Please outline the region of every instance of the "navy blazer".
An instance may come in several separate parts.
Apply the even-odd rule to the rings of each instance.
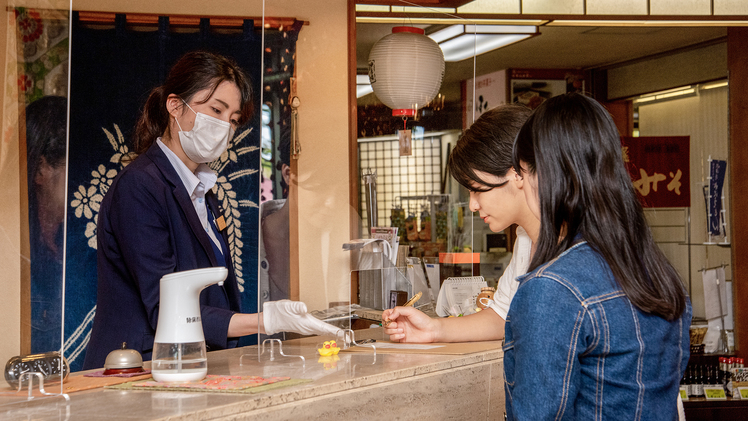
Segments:
[[[126,342],[128,348],[139,351],[145,360],[150,360],[158,318],[160,279],[163,275],[179,271],[218,266],[210,238],[203,228],[186,188],[159,145],[154,142],[147,152],[139,156],[118,174],[101,204],[97,228],[97,257],[98,273],[97,306],[90,341],[87,347],[83,369],[102,368],[108,354]],[[240,297],[225,230],[220,232],[224,240],[223,249],[229,274],[223,286],[213,285],[203,290],[200,295],[202,324],[208,350],[223,349],[236,346],[238,341],[227,337],[230,318],[240,310]],[[213,191],[205,194],[209,209],[217,216],[223,215]]]

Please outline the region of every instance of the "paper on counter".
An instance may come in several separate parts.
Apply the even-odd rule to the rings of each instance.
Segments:
[[[133,383],[133,387],[147,388],[151,387],[160,388],[199,389],[206,390],[239,390],[285,381],[290,379],[290,377],[276,377],[264,378],[257,376],[230,376],[208,375],[203,380],[196,382],[168,383],[170,382],[144,381]]]
[[[444,347],[444,345],[412,344],[414,343],[395,343],[381,342],[377,342],[373,344],[377,349],[383,349],[414,350],[424,350]]]
[[[376,352],[384,354],[421,354],[444,355],[464,355],[478,352],[493,351],[501,351],[503,341],[487,341],[475,342],[453,343],[397,343],[379,340],[373,344],[376,348]],[[374,348],[367,346],[353,346],[341,352],[374,352]]]

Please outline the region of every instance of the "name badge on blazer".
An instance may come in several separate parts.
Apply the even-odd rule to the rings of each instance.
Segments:
[[[227,227],[225,219],[223,215],[222,215],[215,219],[217,229],[220,231],[222,231]]]
[[[217,212],[214,212],[214,220],[216,227],[217,228],[219,232],[225,230],[227,226],[226,221],[224,215],[224,211],[222,207],[219,202],[217,208]]]

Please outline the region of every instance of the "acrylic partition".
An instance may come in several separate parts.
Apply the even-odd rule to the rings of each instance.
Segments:
[[[187,298],[209,305],[198,312],[176,313],[174,332],[188,331],[196,320],[202,320],[206,350],[214,350],[236,345],[239,340],[215,334],[229,318],[215,314],[217,310],[256,313],[256,293],[259,207],[260,199],[260,144],[263,42],[265,38],[261,4],[257,2],[259,14],[225,19],[204,18],[199,15],[188,16],[75,13],[72,20],[72,46],[70,150],[67,267],[66,289],[75,299],[66,304],[65,320],[67,341],[75,341],[76,358],[70,361],[75,370],[101,368],[109,353],[122,346],[139,351],[145,361],[153,359],[151,343],[173,343],[176,339],[158,342],[159,321],[169,302],[182,299],[159,289],[162,275],[210,266],[229,267],[224,285],[211,285]],[[208,165],[217,176],[211,193],[205,196],[208,212],[206,222],[190,216],[194,206],[187,195],[179,194],[182,178],[165,176],[175,187],[174,199],[151,206],[144,200],[140,208],[120,209],[123,214],[138,214],[138,219],[109,217],[105,244],[98,244],[95,238],[99,207],[114,179],[137,153],[146,154],[157,166],[163,148],[154,143],[148,150],[136,151],[132,142],[137,121],[150,93],[164,82],[173,65],[186,53],[204,49],[233,59],[250,79],[254,112],[246,123],[237,127],[226,151]],[[142,329],[142,336],[116,327],[122,321],[119,306],[132,312],[129,329]],[[122,253],[128,273],[137,274],[138,281],[119,274],[117,253]],[[136,238],[125,239],[121,234],[128,230],[139,232]],[[97,265],[97,253],[106,257],[105,266]],[[96,296],[97,285],[106,295]],[[137,281],[138,293],[131,291]],[[209,228],[215,235],[204,235]],[[195,236],[177,237],[192,232]]]
[[[337,328],[358,330],[381,324],[381,312],[421,291],[423,296],[418,305],[429,303],[432,314],[444,278],[467,278],[480,274],[479,254],[474,252],[474,218],[469,208],[467,191],[451,179],[446,166],[448,154],[466,126],[462,109],[467,99],[461,93],[475,73],[471,59],[467,74],[452,73],[448,63],[441,89],[428,104],[419,106],[418,113],[404,122],[373,93],[358,98],[358,139],[355,154],[349,154],[350,145],[344,123],[348,110],[339,106],[338,99],[347,98],[347,72],[336,68],[322,72],[307,63],[315,56],[345,54],[347,34],[315,21],[301,27],[295,55],[298,66],[289,70],[300,76],[290,84],[290,97],[285,85],[267,86],[263,89],[263,191],[260,230],[262,237],[258,291],[259,311],[266,306],[276,307],[282,298],[302,302],[310,315]],[[356,24],[357,38],[381,38],[391,33],[394,26],[413,26],[405,19],[397,24]],[[271,319],[272,335],[259,334],[257,351],[264,362],[271,342],[306,336],[297,332],[277,332]],[[276,224],[291,215],[290,246],[281,240],[281,252],[290,252],[289,266],[278,251],[278,237],[284,233]],[[290,126],[265,126],[264,122],[277,112],[290,114]],[[409,150],[401,154],[397,131],[404,126],[412,134]],[[373,39],[364,52],[358,41],[357,60],[364,75]],[[497,281],[499,263],[483,271]],[[350,198],[350,183],[358,183],[358,197]],[[376,207],[378,218],[374,226],[368,209]],[[267,99],[277,91],[283,93],[277,103]],[[351,164],[360,170],[354,180],[349,172]],[[332,333],[320,336],[320,341],[335,339]],[[432,24],[417,24],[418,28],[433,30]],[[272,185],[273,195],[264,196],[267,186]],[[272,308],[262,319],[278,312]],[[266,53],[273,51],[266,38]],[[377,172],[373,180],[366,177],[370,172]],[[463,313],[475,311],[472,304]]]
[[[264,38],[262,106],[261,112],[260,180],[261,188],[258,230],[260,239],[255,307],[262,314],[257,325],[258,334],[242,339],[241,345],[258,344],[256,359],[267,361],[271,345],[277,355],[279,342],[313,334],[323,334],[322,338],[335,339],[336,328],[350,328],[350,306],[349,256],[343,249],[343,243],[348,240],[349,207],[348,203],[346,130],[347,96],[347,70],[343,60],[348,49],[346,25],[326,25],[326,20],[346,19],[345,4],[339,4],[340,9],[315,19],[284,26],[276,30],[266,29]],[[272,23],[278,15],[295,13],[285,2],[268,0],[266,4],[266,20]],[[328,66],[333,61],[340,62],[341,66]]]
[[[483,287],[495,287],[511,256],[511,230],[494,234],[471,207],[469,192],[454,179],[448,168],[448,157],[462,134],[483,111],[507,102],[500,92],[494,92],[489,103],[483,94],[475,96],[480,57],[474,58],[474,49],[480,46],[481,40],[473,22],[426,8],[416,8],[403,1],[402,7],[392,6],[392,12],[401,11],[405,16],[399,21],[381,22],[363,19],[357,24],[357,56],[359,83],[357,145],[360,222],[360,240],[353,239],[349,247],[353,256],[351,277],[357,303],[352,310],[354,324],[362,328],[380,325],[382,311],[404,303],[420,294],[420,298],[412,305],[433,317],[460,316],[480,311],[475,299]],[[376,88],[366,94],[366,83],[383,75],[380,40],[401,29],[392,30],[402,26],[419,28],[428,37],[438,42],[446,61],[439,91],[428,103],[419,105],[412,117],[393,117],[393,99],[380,99]],[[457,49],[469,53],[455,58],[446,44],[454,35],[443,35],[442,30],[463,32],[466,38]]]
[[[261,141],[265,129],[283,127],[292,117],[283,106],[293,71],[294,44],[303,23],[290,18],[263,19],[264,2],[252,2],[235,18],[215,20],[193,16],[132,15],[78,11],[69,3],[39,2],[28,5],[15,3],[7,9],[3,130],[0,169],[5,172],[6,197],[18,198],[5,201],[5,269],[4,286],[9,297],[20,297],[4,310],[5,335],[0,356],[11,369],[6,378],[25,376],[21,394],[4,384],[0,405],[16,405],[44,397],[36,380],[32,394],[28,395],[28,372],[43,377],[45,394],[79,391],[81,376],[73,376],[77,382],[62,384],[53,374],[60,370],[54,361],[64,361],[66,372],[103,369],[106,355],[123,347],[140,351],[148,370],[158,313],[151,312],[142,340],[130,341],[118,327],[92,331],[97,312],[110,320],[124,317],[135,320],[121,305],[139,306],[109,286],[101,308],[97,308],[97,255],[100,251],[96,233],[101,205],[115,178],[136,155],[132,140],[137,119],[151,90],[163,83],[170,68],[183,54],[195,50],[208,50],[233,58],[251,79],[254,113],[245,126],[237,128],[228,151],[208,166],[217,173],[214,201],[209,203],[218,230],[227,241],[223,254],[232,270],[223,286],[210,286],[202,295],[217,291],[229,300],[228,308],[250,314],[258,312],[258,290],[260,206],[262,157],[268,152]],[[127,251],[152,263],[168,254],[156,239],[146,244],[128,246]],[[147,304],[158,309],[160,275],[149,276],[152,287]],[[253,342],[255,334],[238,340],[229,339],[228,346]],[[208,349],[216,349],[211,329],[205,330]],[[263,105],[275,111],[267,120]],[[170,271],[180,271],[177,263]]]
[[[5,77],[2,116],[2,142],[0,148],[0,169],[3,179],[3,274],[2,280],[5,297],[2,313],[3,339],[0,348],[0,359],[5,366],[5,373],[0,390],[0,406],[15,405],[32,399],[37,400],[59,397],[70,369],[68,357],[74,350],[63,339],[63,313],[65,306],[64,269],[66,217],[66,175],[69,54],[70,24],[69,1],[8,2],[6,10],[4,61]]]

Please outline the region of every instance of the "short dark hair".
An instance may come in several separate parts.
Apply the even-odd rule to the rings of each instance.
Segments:
[[[462,185],[470,190],[483,190],[476,189],[473,183],[486,186],[486,190],[497,186],[487,182],[476,175],[475,171],[482,171],[502,178],[512,167],[512,149],[515,137],[522,125],[531,114],[531,110],[525,106],[511,104],[498,106],[482,114],[465,132],[457,142],[448,159],[449,170],[454,178]]]
[[[580,94],[573,93],[554,97],[541,104],[523,126],[516,139],[513,155],[514,166],[519,170],[521,164],[527,165],[521,171],[537,175],[541,225],[536,250],[530,265],[530,271],[551,260],[572,246],[579,234],[602,256],[610,267],[615,279],[632,303],[641,310],[671,320],[678,318],[686,308],[686,292],[678,274],[654,241],[632,181],[624,165],[619,134],[610,114],[595,100]]]
[[[205,89],[211,89],[208,99],[220,84],[225,81],[235,82],[240,92],[241,115],[238,120],[240,125],[246,124],[253,112],[252,90],[249,78],[235,61],[223,56],[207,51],[195,51],[183,55],[171,69],[164,84],[152,90],[147,100],[136,126],[134,144],[134,149],[137,154],[144,153],[165,130],[169,123],[170,115],[166,107],[166,98],[173,93],[181,98],[188,103],[196,93]]]

